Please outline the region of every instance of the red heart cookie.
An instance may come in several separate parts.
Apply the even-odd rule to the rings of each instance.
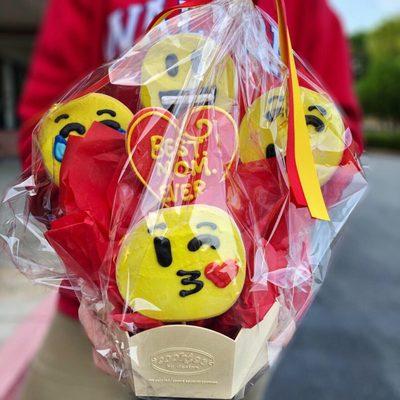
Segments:
[[[216,287],[220,288],[224,288],[228,286],[236,277],[238,273],[239,269],[238,263],[234,260],[229,260],[221,264],[215,263],[209,264],[205,269],[205,274],[206,278],[213,282]]]
[[[189,204],[203,197],[206,190],[210,192],[219,186],[236,157],[238,140],[236,123],[226,111],[215,107],[205,106],[192,109],[178,121],[169,111],[159,108],[147,108],[143,109],[135,115],[128,132],[127,139],[127,148],[133,170],[143,184],[166,206],[173,206]]]

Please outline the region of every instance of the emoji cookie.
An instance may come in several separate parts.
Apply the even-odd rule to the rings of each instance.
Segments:
[[[255,100],[248,110],[240,126],[240,157],[243,163],[274,157],[277,150],[284,154],[286,153],[287,129],[287,113],[286,96],[282,87],[272,90]],[[309,131],[312,150],[320,183],[325,184],[335,172],[342,159],[344,148],[344,135],[345,129],[342,118],[336,106],[327,96],[305,88],[301,88],[301,95],[307,124]]]
[[[168,36],[151,47],[144,58],[142,66],[142,76],[141,99],[144,107],[161,107],[177,114],[190,107],[201,106],[216,106],[229,111],[236,96],[236,74],[233,60],[228,55],[220,60],[219,55],[220,51],[217,45],[211,40],[195,34],[178,34]],[[210,66],[210,59],[214,63]]]
[[[102,123],[114,129],[125,132],[133,116],[130,110],[123,104],[117,100],[107,95],[96,93],[92,93],[72,100],[64,104],[60,103],[53,106],[42,122],[38,135],[38,142],[43,161],[46,168],[53,181],[58,185],[61,164],[66,148],[69,135],[78,136],[83,136],[95,121]]]
[[[117,262],[116,273],[117,285],[122,296],[133,310],[147,317],[167,322],[180,322],[207,319],[224,313],[236,302],[243,288],[245,277],[246,257],[241,235],[233,219],[224,211],[218,208],[204,205],[190,205],[163,209],[152,213],[138,223],[126,237],[122,245]]]

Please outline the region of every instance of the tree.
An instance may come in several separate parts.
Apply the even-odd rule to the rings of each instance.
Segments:
[[[352,38],[353,50],[356,57],[356,63],[363,63],[366,69],[361,71],[357,85],[359,97],[366,113],[383,119],[400,122],[400,16],[386,22],[372,32],[362,35],[358,35]]]
[[[367,44],[368,52],[371,58],[375,59],[390,58],[394,56],[400,57],[400,15],[392,19],[387,21],[380,26],[375,30],[370,33],[367,38]]]
[[[354,35],[350,38],[351,42],[352,55],[353,63],[353,69],[354,75],[357,80],[361,79],[364,76],[369,64],[369,57],[367,47],[367,33],[359,33]]]
[[[367,72],[363,79],[361,79],[357,85],[358,93],[365,112],[370,115],[393,121],[400,121],[400,56],[395,59],[384,59],[374,60],[369,67]]]

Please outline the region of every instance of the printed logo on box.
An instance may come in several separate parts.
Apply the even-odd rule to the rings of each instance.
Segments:
[[[210,354],[200,350],[191,348],[168,348],[157,352],[151,356],[151,364],[153,369],[167,374],[178,375],[192,375],[206,372],[215,365],[214,357]]]

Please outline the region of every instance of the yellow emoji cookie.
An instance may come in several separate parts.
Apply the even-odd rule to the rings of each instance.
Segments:
[[[281,154],[286,154],[287,128],[287,105],[285,92],[281,87],[272,90],[255,100],[248,110],[240,126],[240,157],[243,163],[274,157],[277,149]],[[342,118],[336,106],[327,96],[305,88],[301,88],[301,94],[307,125],[309,129],[312,150],[319,180],[321,185],[327,182],[336,170],[342,159],[344,148],[344,137],[345,129]]]
[[[126,237],[122,245],[117,262],[116,273],[117,285],[122,296],[134,311],[148,317],[166,322],[180,322],[207,319],[224,313],[236,302],[242,290],[245,278],[246,260],[245,250],[239,230],[232,218],[224,211],[218,208],[204,205],[189,205],[185,206],[168,208],[150,214],[138,223]]]
[[[67,144],[69,135],[79,136],[83,136],[95,121],[100,122],[110,127],[120,131],[125,132],[134,115],[131,112],[124,104],[113,98],[107,95],[96,93],[92,93],[65,103],[55,104],[44,118],[41,124],[38,134],[38,144],[44,164],[53,181],[58,185],[61,164]]]
[[[206,39],[201,36],[189,33],[185,34],[170,35],[159,41],[150,48],[143,61],[142,70],[141,100],[145,107],[162,107],[176,114],[180,113],[190,107],[207,105],[216,106],[228,111],[231,107],[236,95],[236,74],[233,60],[228,56],[220,59],[220,48],[210,39]]]

